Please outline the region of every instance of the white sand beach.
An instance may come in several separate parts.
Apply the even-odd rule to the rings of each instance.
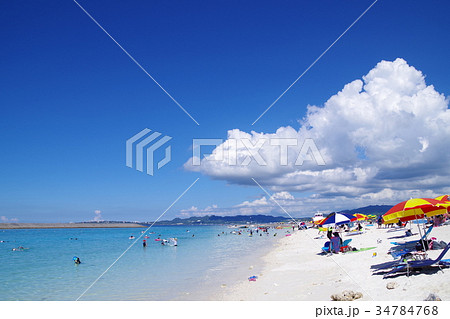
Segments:
[[[363,234],[345,237],[343,239],[352,238],[351,246],[358,249],[373,247],[377,248],[364,251],[326,255],[321,253],[321,248],[328,238],[313,239],[318,236],[318,229],[310,229],[296,232],[288,237],[281,238],[275,248],[260,260],[255,260],[253,265],[242,264],[248,271],[248,277],[255,275],[259,277],[255,282],[243,277],[237,284],[225,283],[218,294],[213,296],[213,300],[257,300],[261,301],[270,300],[281,301],[288,300],[311,301],[329,301],[332,294],[341,293],[345,290],[351,290],[362,293],[363,297],[356,300],[371,301],[423,301],[430,293],[434,293],[443,300],[450,300],[450,268],[428,272],[414,273],[409,276],[402,275],[391,278],[383,279],[383,275],[373,275],[370,266],[394,260],[387,252],[393,246],[390,242],[416,240],[420,238],[417,225],[413,225],[412,230],[415,235],[411,237],[401,238],[393,238],[404,234],[406,229],[396,230],[392,228],[377,229],[377,226],[366,227]],[[430,236],[446,242],[450,242],[450,226],[442,226],[433,228]],[[438,257],[442,250],[429,250],[428,257],[433,258]],[[394,289],[387,289],[387,284],[393,282]],[[450,258],[450,251],[444,258]],[[255,269],[263,269],[256,274]]]

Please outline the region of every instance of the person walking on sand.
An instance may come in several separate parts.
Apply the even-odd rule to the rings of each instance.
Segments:
[[[378,226],[378,228],[381,228],[382,222],[382,218],[381,214],[378,218],[377,222]]]

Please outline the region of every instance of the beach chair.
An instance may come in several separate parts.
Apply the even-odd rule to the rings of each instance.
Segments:
[[[330,253],[331,252],[330,241],[328,241],[323,245],[325,246],[321,248],[322,251],[326,253]]]
[[[414,249],[404,248],[406,249],[396,250],[391,250],[388,252],[394,259],[398,259],[398,258],[403,256],[409,253],[411,253],[415,251]]]
[[[401,262],[393,265],[393,269],[391,271],[384,275],[384,279],[385,278],[390,275],[401,271],[406,270],[408,277],[411,269],[418,269],[429,268],[436,265],[441,269],[442,266],[450,266],[450,263],[441,260],[450,248],[450,242],[435,260],[432,259],[416,260]]]
[[[412,246],[421,241],[421,240],[425,240],[431,232],[433,228],[433,226],[429,227],[422,237],[418,240],[410,241],[402,243],[395,242],[391,242],[391,244],[399,246],[405,245],[403,246]]]
[[[417,243],[418,243],[424,240],[430,233],[433,227],[432,225],[421,238],[422,239],[411,241],[405,242],[403,243],[391,242],[394,246],[390,249],[388,253],[395,259],[404,255],[405,254],[415,251]],[[428,244],[426,244],[426,247],[428,247]]]

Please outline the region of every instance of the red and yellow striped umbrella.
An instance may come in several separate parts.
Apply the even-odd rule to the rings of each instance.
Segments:
[[[441,201],[450,201],[449,196],[450,195],[444,195],[440,196],[434,199]]]
[[[442,204],[438,204],[438,206],[445,207],[450,207],[450,200],[449,195],[443,195],[441,196],[440,196],[434,199],[441,201],[442,202],[443,202]]]
[[[315,226],[316,225],[319,225],[325,218],[324,216],[324,218],[314,221]]]
[[[446,213],[447,209],[441,205],[445,203],[439,200],[428,198],[415,198],[400,203],[394,206],[387,212],[383,215],[383,219],[384,223],[392,223],[399,220],[405,221],[423,218]]]
[[[356,214],[352,215],[356,217],[358,221],[363,220],[367,220],[368,218],[368,216],[363,214],[357,213]]]

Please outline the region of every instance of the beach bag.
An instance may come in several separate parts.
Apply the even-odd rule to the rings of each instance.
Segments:
[[[425,249],[425,251],[431,249],[432,240],[426,240],[420,239],[422,240],[418,241],[415,247],[417,251],[424,251],[424,247]]]
[[[346,253],[344,252],[352,251],[352,247],[348,245],[346,246],[341,247],[341,252]]]
[[[444,249],[447,245],[444,241],[433,241],[432,244],[432,248],[430,249],[436,250],[440,249]]]

